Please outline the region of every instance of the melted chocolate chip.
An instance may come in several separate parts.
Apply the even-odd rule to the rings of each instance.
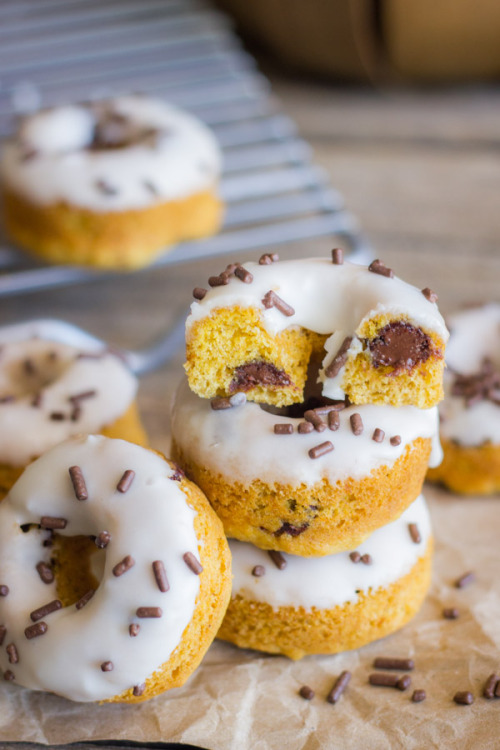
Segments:
[[[247,391],[259,385],[267,386],[284,387],[292,385],[291,377],[271,363],[265,362],[253,362],[235,368],[234,375],[229,387],[229,391],[233,393],[237,391]]]
[[[405,369],[410,370],[418,364],[427,360],[433,352],[431,338],[419,328],[402,321],[397,321],[388,324],[378,332],[378,336],[368,343],[374,367],[387,366],[400,370]]]
[[[309,526],[307,522],[299,526],[294,525],[287,522],[283,522],[281,527],[272,534],[277,538],[285,534],[296,537],[306,531]]]

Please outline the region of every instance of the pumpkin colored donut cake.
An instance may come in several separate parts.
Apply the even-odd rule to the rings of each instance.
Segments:
[[[151,450],[120,440],[97,436],[81,436],[61,443],[28,466],[0,507],[0,608],[1,640],[0,665],[5,680],[34,689],[52,692],[75,701],[140,702],[184,683],[199,663],[218,630],[230,595],[230,556],[222,526],[199,489],[185,478],[179,469]]]
[[[334,399],[348,398],[354,404],[389,404],[395,406],[411,405],[423,409],[435,406],[442,397],[442,378],[447,330],[435,303],[436,297],[430,289],[419,290],[399,279],[379,260],[367,267],[343,262],[342,255],[335,253],[332,260],[321,258],[275,262],[272,256],[264,255],[259,263],[231,264],[225,271],[209,280],[210,290],[197,288],[186,327],[187,373],[191,389],[202,398],[227,397],[243,391],[249,400],[282,406],[303,401],[303,391],[311,354],[320,355],[322,359],[320,374],[324,396]]]
[[[194,117],[159,100],[136,95],[97,102],[64,106],[41,111],[24,119],[14,139],[4,147],[0,167],[3,187],[6,230],[18,244],[52,263],[73,263],[115,269],[131,269],[147,265],[164,249],[182,240],[207,236],[217,231],[221,223],[222,205],[217,193],[220,170],[220,152],[212,132]]]
[[[122,360],[99,341],[77,328],[61,321],[39,321],[0,327],[0,499],[4,496],[27,464],[64,439],[79,433],[100,433],[142,444],[147,442],[136,404],[137,380]]]
[[[486,495],[500,492],[500,304],[490,304],[483,307],[466,310],[449,317],[451,335],[446,357],[448,366],[444,378],[445,398],[440,407],[440,432],[444,455],[442,464],[429,471],[428,478],[432,481],[441,482],[456,493]]]

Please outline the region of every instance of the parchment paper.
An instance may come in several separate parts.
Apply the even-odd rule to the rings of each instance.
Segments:
[[[328,657],[309,657],[295,663],[283,657],[268,656],[216,642],[185,686],[137,706],[78,704],[4,683],[0,683],[0,742],[17,740],[55,744],[98,739],[126,739],[140,741],[174,741],[197,744],[209,750],[313,750],[320,748],[368,750],[450,748],[484,750],[500,748],[500,699],[488,701],[482,697],[482,687],[489,674],[500,669],[500,499],[459,498],[430,486],[425,487],[434,525],[436,546],[432,589],[420,613],[407,627],[392,636],[354,652]],[[367,685],[373,660],[376,655],[412,656],[416,663],[411,688],[405,692]],[[154,444],[163,450],[169,448],[163,415],[169,410],[166,398],[161,409],[146,397],[143,406],[150,417],[148,426],[156,437]],[[330,705],[324,700],[336,678],[344,668],[352,672],[352,680],[337,706]],[[452,699],[457,690],[470,690],[476,699],[472,706],[457,706]],[[461,590],[454,587],[454,581],[468,570],[476,571],[476,582]],[[316,690],[314,701],[307,702],[296,694],[304,683]],[[409,701],[414,688],[424,688],[428,698],[417,705]],[[459,620],[444,620],[442,608],[452,606],[460,610]]]

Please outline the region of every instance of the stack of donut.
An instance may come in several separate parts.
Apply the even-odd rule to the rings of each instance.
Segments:
[[[431,289],[418,290],[394,276],[392,270],[377,260],[368,267],[346,263],[340,250],[333,250],[332,258],[280,261],[276,255],[264,254],[257,263],[231,264],[222,273],[209,279],[209,289],[197,288],[186,328],[187,382],[182,382],[175,400],[172,425],[174,458],[205,493],[224,525],[233,556],[233,592],[219,637],[241,646],[298,658],[306,654],[334,653],[362,645],[402,627],[418,610],[429,586],[432,550],[432,537],[428,511],[420,490],[428,465],[440,463],[437,404],[442,397],[442,379],[447,331]]]

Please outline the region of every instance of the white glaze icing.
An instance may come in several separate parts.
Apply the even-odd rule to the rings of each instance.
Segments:
[[[103,343],[80,329],[62,322],[41,320],[0,328],[0,398],[14,396],[14,400],[0,404],[0,463],[22,466],[63,440],[78,433],[94,433],[111,424],[124,414],[135,398],[138,381],[117,356],[107,351]],[[79,418],[72,422],[73,405],[69,397],[95,390],[95,395],[81,400]],[[50,418],[53,413],[62,413],[66,418],[61,421]],[[87,353],[99,354],[98,358],[78,357]],[[34,407],[33,400],[40,393],[40,404]]]
[[[253,275],[253,283],[244,283],[234,276],[227,285],[210,288],[203,300],[193,302],[186,326],[186,334],[188,341],[192,325],[197,321],[209,315],[216,309],[237,306],[258,308],[266,329],[273,336],[291,326],[300,326],[321,334],[334,334],[327,339],[325,346],[327,353],[323,363],[325,369],[337,352],[345,336],[355,336],[367,319],[384,314],[404,319],[427,332],[435,332],[445,343],[449,337],[446,327],[435,303],[429,302],[420,290],[396,277],[391,279],[368,271],[366,266],[346,262],[340,266],[323,257],[298,260],[288,260],[265,265],[249,262],[242,265]],[[319,377],[323,384],[323,395],[335,399],[344,397],[342,386],[343,370],[334,378],[326,378],[322,370]],[[261,300],[270,289],[294,309],[294,315],[286,316],[275,307],[265,308]],[[353,342],[351,354],[359,349],[359,342]]]
[[[152,128],[160,132],[156,138],[119,148],[104,150],[87,150],[92,138],[96,114],[94,110],[82,105],[72,105],[39,112],[27,119],[20,130],[19,139],[5,144],[0,166],[2,178],[11,189],[39,205],[49,205],[61,202],[99,212],[122,211],[147,207],[155,203],[185,198],[194,193],[214,187],[219,177],[221,166],[220,150],[212,133],[203,123],[187,113],[158,100],[140,96],[124,96],[104,103],[108,110],[126,117],[133,129]],[[96,186],[101,180],[117,192],[104,193]],[[31,151],[37,152],[33,158],[22,158]],[[153,192],[146,184],[153,185]]]
[[[454,373],[469,375],[479,372],[483,359],[489,358],[500,371],[500,304],[493,303],[482,307],[462,311],[448,318],[451,334],[445,358],[450,369],[445,370],[444,381],[445,398],[439,408],[442,419],[440,430],[443,438],[456,441],[465,446],[477,446],[489,441],[495,444],[500,444],[500,407],[489,400],[482,400],[466,408],[464,397],[452,395],[451,391],[454,380]]]
[[[419,437],[431,438],[433,442],[432,465],[437,466],[442,458],[438,436],[438,416],[437,407],[423,411],[411,406],[399,407],[373,405],[351,406],[339,413],[340,425],[339,430],[298,434],[297,427],[301,419],[278,416],[263,410],[258,404],[250,402],[227,410],[212,410],[209,399],[201,399],[191,392],[187,383],[184,379],[176,395],[172,416],[172,433],[179,448],[195,462],[233,482],[248,484],[258,479],[272,485],[276,482],[293,486],[311,486],[326,478],[332,483],[350,477],[361,479],[380,466],[391,466],[405,452],[407,445]],[[333,442],[334,450],[317,459],[311,459],[308,454],[309,449],[327,440]],[[363,434],[355,437],[350,426],[350,415],[360,413],[364,426]],[[274,435],[274,424],[293,424],[294,432],[289,435]],[[371,439],[375,428],[384,429],[385,439],[380,444]],[[401,435],[401,445],[395,446],[390,445],[390,437]]]
[[[16,684],[53,692],[76,701],[104,700],[142,683],[171,656],[192,616],[199,589],[199,577],[188,568],[183,559],[184,552],[190,551],[199,559],[198,545],[193,523],[195,515],[177,481],[171,479],[173,471],[159,455],[135,445],[98,436],[86,436],[73,439],[55,447],[27,468],[0,507],[0,583],[10,586],[8,595],[0,598],[0,622],[8,629],[0,655],[0,668],[14,672]],[[103,577],[93,598],[80,611],[73,605],[47,615],[43,620],[48,626],[47,632],[28,641],[23,630],[31,624],[30,612],[56,598],[56,585],[42,582],[35,568],[39,560],[49,560],[50,550],[41,545],[43,532],[33,529],[24,534],[20,524],[38,523],[43,515],[68,518],[67,528],[57,533],[68,535],[97,535],[105,529],[112,535],[106,550]],[[68,471],[74,464],[82,469],[89,496],[84,502],[76,499]],[[163,561],[170,586],[167,592],[159,591],[152,569],[154,560]],[[134,558],[136,564],[120,577],[113,576],[112,568],[128,554]],[[161,607],[163,614],[160,618],[138,619],[136,609],[142,606]],[[136,472],[129,490],[122,494],[116,490],[117,483],[127,468]],[[11,643],[16,644],[20,662],[10,665],[4,648]],[[140,632],[135,638],[129,635],[130,623],[140,623]],[[113,671],[102,672],[101,664],[107,661],[113,662]]]
[[[250,544],[230,539],[232,558],[233,581],[232,596],[240,595],[245,599],[267,603],[275,609],[282,607],[295,607],[327,609],[359,600],[358,592],[366,593],[387,587],[409,573],[426,550],[431,534],[430,516],[422,494],[404,512],[397,520],[377,530],[357,548],[361,555],[368,554],[372,557],[373,564],[353,563],[347,552],[316,558],[304,558],[294,555],[284,554],[287,564],[283,570],[278,570],[269,557],[268,553]],[[418,544],[413,542],[407,526],[412,523],[416,523],[422,541]],[[255,565],[265,566],[265,575],[258,577],[251,575]]]

